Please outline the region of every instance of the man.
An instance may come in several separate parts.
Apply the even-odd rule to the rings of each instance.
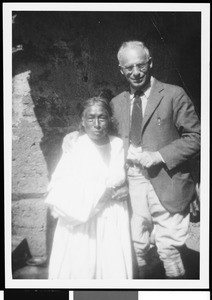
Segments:
[[[160,82],[151,75],[153,63],[148,48],[140,41],[130,41],[122,44],[118,52],[118,60],[121,73],[130,84],[130,89],[113,98],[111,102],[115,119],[118,123],[118,131],[124,142],[129,186],[130,202],[132,209],[131,229],[133,246],[135,250],[138,273],[135,278],[148,278],[146,273],[147,267],[146,256],[150,247],[150,236],[153,229],[156,244],[159,256],[164,266],[166,278],[178,279],[186,276],[184,267],[179,250],[185,243],[188,236],[189,222],[189,203],[195,199],[195,186],[189,170],[189,160],[200,152],[200,124],[193,105],[184,90],[180,87]],[[74,133],[64,138],[63,148],[67,147],[70,141],[74,142]]]
[[[193,105],[184,90],[180,87],[160,82],[151,76],[151,72],[153,64],[148,48],[142,42],[136,41],[130,41],[122,44],[118,52],[119,67],[122,74],[130,84],[130,90],[122,93],[112,99],[111,104],[113,108],[114,116],[118,122],[119,133],[124,141],[128,170],[129,191],[132,210],[132,218],[131,222],[132,238],[137,260],[139,278],[146,278],[146,255],[150,247],[150,235],[153,228],[159,256],[163,264],[167,278],[185,278],[185,271],[179,250],[184,244],[188,236],[189,222],[189,203],[195,199],[195,186],[190,174],[189,165],[189,159],[196,155],[200,150],[200,124]]]

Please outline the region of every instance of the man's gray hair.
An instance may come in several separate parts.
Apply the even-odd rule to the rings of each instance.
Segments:
[[[146,54],[147,58],[150,58],[150,54],[149,50],[145,45],[143,42],[139,41],[126,41],[128,42],[123,42],[123,43],[119,49],[117,55],[118,60],[119,62],[120,63],[122,59],[123,51],[127,48],[141,48]]]

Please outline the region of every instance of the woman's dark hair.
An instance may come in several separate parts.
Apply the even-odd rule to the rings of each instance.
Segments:
[[[101,96],[96,96],[98,97],[94,97],[87,99],[84,101],[78,104],[77,109],[78,107],[78,114],[81,119],[83,113],[85,110],[85,109],[89,107],[97,104],[98,105],[103,107],[108,113],[109,117],[112,117],[112,110],[109,104],[109,103],[106,98]]]

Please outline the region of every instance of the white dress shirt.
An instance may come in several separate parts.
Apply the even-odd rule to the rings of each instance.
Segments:
[[[143,94],[141,97],[142,108],[142,112],[144,118],[145,111],[150,93],[151,92],[151,88],[154,81],[154,77],[152,77],[151,76],[149,85],[143,89],[142,88]],[[137,155],[139,158],[139,153],[143,152],[142,151],[142,146],[136,147],[130,143],[130,146],[128,152],[128,158],[130,159],[132,155],[136,157]],[[130,99],[131,103],[130,116],[131,119],[133,105],[135,97],[135,95],[134,97],[135,90],[131,89]],[[157,151],[161,158],[163,162],[165,162],[164,161],[160,153]]]
[[[142,110],[143,116],[144,116],[147,103],[149,95],[150,95],[151,87],[153,83],[154,79],[155,78],[151,77],[150,82],[150,84],[142,90],[144,94],[141,97],[140,95],[142,106]],[[131,102],[131,110],[130,115],[131,117],[133,105],[135,97],[134,95],[135,91],[131,90],[130,98]]]

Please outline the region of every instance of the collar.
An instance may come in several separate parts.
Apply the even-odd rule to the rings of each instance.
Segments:
[[[148,98],[150,94],[151,88],[153,84],[154,80],[154,77],[151,76],[149,84],[143,89],[142,90],[146,98],[148,99]],[[134,91],[131,87],[130,98],[131,101],[134,97],[135,89]]]

